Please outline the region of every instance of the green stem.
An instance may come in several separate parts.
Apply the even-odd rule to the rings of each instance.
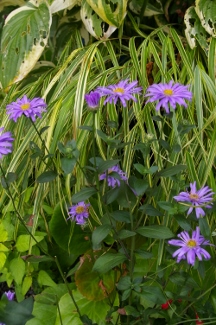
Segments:
[[[70,288],[68,283],[63,273],[57,257],[58,256],[54,256],[55,261],[58,269],[63,280],[67,288],[69,294],[76,309],[78,314],[79,314],[80,319],[81,317],[82,316],[78,306],[75,300],[71,289]]]
[[[63,323],[60,310],[58,302],[57,303],[57,308],[59,315],[60,324],[63,325]]]
[[[103,215],[103,211],[101,201],[101,196],[99,182],[99,176],[97,171],[96,160],[96,115],[96,111],[92,111],[93,117],[93,133],[92,131],[93,137],[92,145],[93,151],[94,164],[95,172],[96,186],[98,193],[97,191],[98,201],[98,205],[101,216]]]
[[[37,244],[38,246],[41,250],[43,252],[47,255],[51,257],[43,248],[28,228],[23,220],[23,219],[16,207],[14,200],[14,199],[10,190],[6,177],[5,173],[0,163],[0,169],[2,173],[6,186],[6,189],[11,200],[14,210],[17,215],[18,219],[24,227],[27,232],[30,236]]]
[[[30,119],[30,120],[38,136],[41,141],[42,144],[46,150],[48,155],[50,154],[49,150],[46,145],[44,140],[41,136],[41,135],[36,126],[34,122],[33,122],[31,118]],[[54,168],[56,167],[55,164],[55,163],[52,157],[50,157],[53,164]],[[42,159],[43,161],[46,165],[47,167],[47,163],[43,160],[45,159]]]

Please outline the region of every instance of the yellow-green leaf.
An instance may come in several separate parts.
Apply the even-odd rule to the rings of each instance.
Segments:
[[[2,269],[5,263],[6,259],[6,255],[2,252],[0,252],[0,271]]]
[[[52,287],[57,285],[56,284],[51,278],[47,272],[43,270],[41,270],[38,275],[38,282],[40,286],[48,286]]]
[[[8,234],[4,227],[2,223],[0,223],[0,242],[4,242],[7,241],[8,237]]]
[[[32,277],[30,276],[26,276],[23,281],[22,286],[22,293],[24,297],[25,295],[30,288],[32,284]]]
[[[10,250],[4,245],[5,244],[0,243],[0,252],[6,252]]]
[[[17,238],[16,247],[19,252],[24,252],[28,250],[30,245],[30,235],[21,235]],[[36,238],[37,242],[39,242],[44,239],[44,235],[40,236],[35,236],[35,240]],[[36,243],[33,239],[32,241],[32,245],[35,245]]]
[[[21,285],[23,277],[25,273],[25,264],[23,260],[19,257],[12,260],[11,260],[9,268],[10,268],[10,271],[15,281],[18,285]]]

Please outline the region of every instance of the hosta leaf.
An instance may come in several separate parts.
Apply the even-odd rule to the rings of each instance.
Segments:
[[[50,8],[52,14],[65,9],[68,8],[68,9],[72,9],[72,7],[76,5],[78,1],[76,0],[54,0],[51,5]]]
[[[32,70],[42,53],[47,43],[52,17],[49,8],[44,0],[41,0],[37,6],[35,1],[32,0],[25,5],[11,12],[8,16],[5,23],[2,34],[0,62],[1,72],[2,70],[1,81],[3,88],[4,88],[22,79]]]
[[[126,9],[128,0],[87,0],[88,3],[92,8],[98,15],[100,18],[108,24],[113,26],[118,27],[121,25],[124,18],[126,14]]]
[[[211,0],[196,0],[196,6],[195,8],[196,12],[200,19],[202,25],[205,30],[211,35],[215,37],[216,37],[216,2]]]
[[[81,18],[85,27],[90,34],[97,39],[107,39],[116,29],[116,27],[114,26],[109,25],[107,29],[105,31],[106,25],[104,22],[86,1],[83,1],[80,13]]]
[[[25,1],[23,0],[1,0],[0,5],[0,12],[5,8],[3,7],[12,6],[21,6],[25,4]]]
[[[187,40],[189,44],[192,49],[197,46],[196,41],[198,41],[202,47],[207,48],[208,44],[207,41],[208,35],[206,31],[201,24],[199,17],[197,15],[194,7],[189,7],[186,12],[184,17],[184,21],[186,26],[185,33]]]

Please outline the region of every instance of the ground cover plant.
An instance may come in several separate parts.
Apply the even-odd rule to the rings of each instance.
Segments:
[[[216,133],[215,129],[216,99],[215,76],[215,5],[211,0],[187,1],[109,1],[42,0],[14,1],[5,0],[0,4],[1,28],[0,80],[1,84],[0,165],[1,184],[0,189],[0,323],[8,325],[127,324],[214,324],[216,320],[215,227],[215,157]]]

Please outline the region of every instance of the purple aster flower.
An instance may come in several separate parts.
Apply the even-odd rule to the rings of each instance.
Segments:
[[[5,129],[3,128],[4,127],[0,128],[0,133],[2,133],[0,136],[0,159],[5,155],[12,152],[12,142],[15,140],[12,137],[12,136],[11,132],[6,132],[4,133],[1,132]]]
[[[196,189],[196,182],[192,183],[190,183],[190,191],[188,192],[180,192],[179,195],[173,197],[177,201],[184,202],[188,202],[192,204],[187,213],[188,216],[193,210],[195,207],[195,211],[197,219],[201,216],[205,216],[205,213],[201,206],[203,206],[206,208],[211,208],[213,198],[212,197],[214,193],[213,191],[212,193],[212,189],[207,186],[203,187],[199,190]]]
[[[189,235],[188,232],[184,231],[177,235],[180,239],[178,240],[173,239],[168,241],[169,244],[172,245],[176,246],[180,246],[181,248],[174,252],[172,256],[177,258],[177,263],[178,263],[183,259],[187,259],[187,263],[193,265],[195,264],[196,256],[200,262],[203,258],[203,256],[206,260],[211,258],[210,254],[204,249],[200,246],[211,245],[208,240],[206,240],[201,234],[200,236],[200,231],[199,227],[196,227],[196,230],[192,232],[192,239]]]
[[[8,291],[4,293],[9,301],[12,301],[14,299],[15,293],[9,290],[10,291]]]
[[[120,100],[124,108],[125,106],[126,108],[126,101],[130,100],[131,99],[136,102],[138,100],[132,95],[134,94],[138,94],[142,91],[142,87],[135,87],[138,83],[138,81],[134,81],[130,83],[129,83],[127,78],[127,80],[123,80],[116,84],[107,86],[108,87],[98,87],[97,89],[101,94],[101,96],[107,96],[107,97],[104,102],[105,105],[107,102],[116,104],[118,99]]]
[[[46,108],[47,106],[43,99],[41,98],[37,98],[31,99],[33,100],[28,99],[26,95],[24,95],[23,98],[19,99],[18,98],[16,102],[13,102],[6,106],[7,114],[10,114],[9,119],[11,119],[15,121],[16,122],[18,118],[24,115],[29,118],[31,118],[33,122],[36,120],[36,116],[40,118],[41,118],[41,114],[42,112],[46,112]]]
[[[93,110],[97,110],[98,106],[99,106],[99,102],[101,97],[99,92],[95,91],[91,91],[90,93],[85,95],[85,99],[89,108],[89,109]]]
[[[117,186],[120,186],[120,180],[116,178],[115,179],[115,174],[112,173],[117,173],[119,176],[121,180],[126,181],[128,180],[128,178],[125,172],[124,172],[117,166],[113,166],[99,176],[99,180],[102,180],[107,179],[108,185],[109,186],[113,188]]]
[[[77,204],[70,207],[68,211],[69,217],[68,219],[72,219],[73,220],[75,219],[77,224],[79,225],[83,225],[86,221],[85,218],[86,220],[89,216],[89,212],[88,207],[89,209],[90,204],[85,204],[84,201],[82,201]]]
[[[176,108],[176,104],[183,105],[184,107],[188,107],[185,101],[186,100],[192,101],[192,94],[188,89],[189,86],[185,86],[181,84],[177,83],[173,84],[174,83],[172,80],[167,84],[160,83],[158,84],[154,84],[148,87],[147,89],[147,93],[144,97],[150,97],[147,101],[146,103],[151,102],[158,101],[156,108],[157,112],[162,106],[165,109],[166,113],[169,113],[169,108],[168,104],[174,109]]]

